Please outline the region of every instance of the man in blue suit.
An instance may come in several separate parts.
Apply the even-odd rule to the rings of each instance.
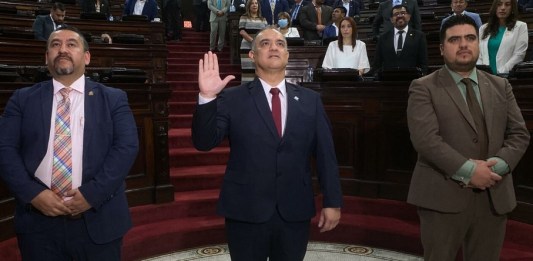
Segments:
[[[446,21],[451,17],[457,15],[465,15],[473,19],[478,28],[480,28],[482,24],[481,18],[480,18],[479,14],[471,12],[466,11],[465,9],[466,9],[468,5],[468,1],[466,0],[452,0],[451,2],[452,14],[449,16],[443,19],[441,23],[441,28],[445,21]]]
[[[58,27],[63,24],[65,16],[66,11],[64,5],[59,2],[55,2],[52,6],[50,10],[50,15],[41,15],[37,16],[33,24],[32,28],[34,33],[35,39],[39,40],[46,41],[52,32]]]
[[[158,14],[158,6],[156,1],[154,0],[126,0],[123,12],[123,15],[143,15],[147,16],[150,21],[154,20],[154,18],[156,18]]]
[[[260,3],[260,7],[262,16],[264,17],[269,25],[273,25],[277,24],[278,20],[278,14],[281,12],[289,12],[289,5],[287,0],[261,0]]]
[[[249,56],[255,62],[257,78],[253,81],[233,88],[223,89],[234,76],[227,76],[223,81],[219,75],[217,56],[209,52],[199,63],[199,102],[193,117],[192,136],[195,147],[200,150],[207,151],[217,146],[226,136],[230,142],[230,155],[219,199],[217,212],[226,218],[226,233],[232,261],[267,260],[276,261],[285,260],[298,261],[304,258],[308,241],[310,219],[316,215],[312,182],[311,158],[315,158],[317,175],[323,197],[322,208],[318,225],[322,233],[335,228],[339,221],[342,198],[337,164],[330,124],[318,92],[285,82],[285,69],[288,62],[288,53],[286,40],[280,32],[268,27],[256,35]]]
[[[125,179],[136,157],[138,150],[138,139],[135,122],[125,94],[122,90],[112,88],[91,81],[84,76],[85,67],[90,61],[89,45],[76,28],[64,27],[52,33],[47,43],[46,61],[53,80],[42,82],[29,87],[16,90],[8,102],[0,120],[0,175],[16,198],[15,226],[19,246],[23,260],[60,260],[120,260],[122,237],[132,225],[125,193]],[[57,191],[56,171],[61,173],[68,185]],[[60,155],[57,141],[66,137],[71,141],[64,143],[65,153]],[[65,105],[68,109],[67,117],[60,117],[64,111]]]

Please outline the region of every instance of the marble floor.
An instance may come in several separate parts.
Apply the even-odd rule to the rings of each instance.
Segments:
[[[392,261],[421,261],[424,260],[420,257],[398,252],[362,246],[342,244],[325,243],[317,242],[309,242],[305,261],[379,261],[383,260]],[[199,248],[180,251],[143,260],[146,261],[187,261],[191,260],[198,261],[230,261],[229,251],[226,245],[214,245]]]

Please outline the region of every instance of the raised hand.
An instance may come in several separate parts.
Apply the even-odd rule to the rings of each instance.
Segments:
[[[199,70],[198,81],[199,85],[200,95],[205,98],[215,98],[218,93],[232,80],[235,79],[235,75],[227,75],[223,81],[220,77],[217,55],[209,51],[208,53],[204,54],[204,58],[199,60]]]

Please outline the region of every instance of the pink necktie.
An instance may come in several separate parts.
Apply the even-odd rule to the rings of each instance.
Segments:
[[[60,94],[62,95],[63,99],[57,103],[55,126],[55,132],[52,176],[51,189],[60,196],[65,195],[67,191],[72,190],[72,148],[70,122],[70,105],[69,94],[72,88],[64,88],[60,90]]]
[[[271,88],[270,92],[272,95],[272,113],[273,117],[278,133],[279,136],[282,137],[282,131],[281,110],[281,105],[280,101],[279,92],[280,92],[278,88]]]

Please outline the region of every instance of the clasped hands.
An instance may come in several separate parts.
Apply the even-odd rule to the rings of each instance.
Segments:
[[[476,188],[483,190],[490,188],[495,185],[498,181],[502,180],[502,176],[501,176],[496,173],[492,171],[492,167],[497,163],[495,160],[486,161],[482,160],[473,160],[475,164],[474,172],[467,187]]]
[[[82,213],[86,211],[91,208],[90,204],[86,200],[81,192],[77,189],[75,189],[68,191],[64,198],[56,194],[50,189],[46,189],[41,192],[34,198],[31,201],[32,206],[38,209],[42,213],[47,216],[55,216],[70,215],[74,216]]]

